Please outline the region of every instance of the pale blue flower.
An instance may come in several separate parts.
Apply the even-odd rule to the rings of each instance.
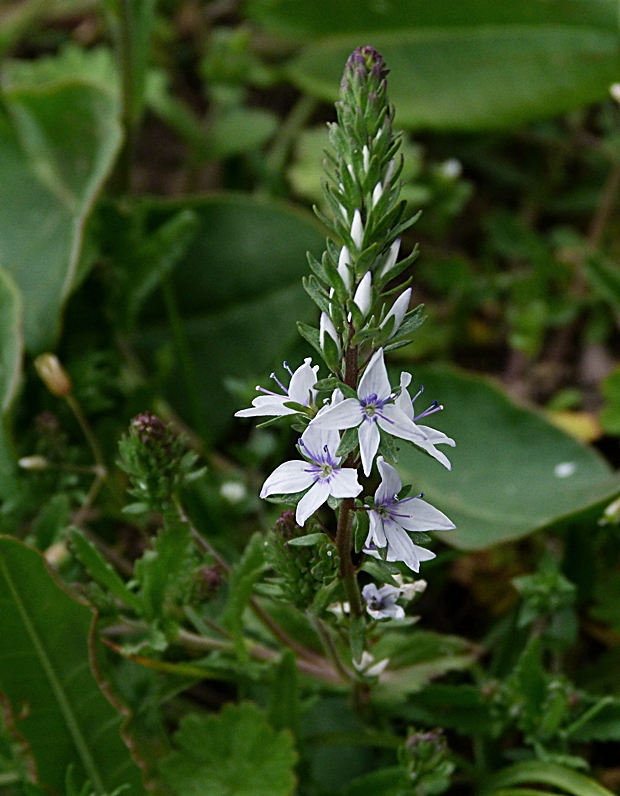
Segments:
[[[335,455],[341,440],[337,432],[309,426],[300,439],[299,448],[305,460],[291,460],[280,465],[266,480],[259,496],[263,498],[278,494],[293,494],[308,490],[298,503],[296,511],[296,521],[301,526],[331,496],[337,499],[352,498],[357,497],[362,490],[362,486],[358,483],[356,469],[340,467],[341,458]]]
[[[387,548],[385,559],[389,562],[402,561],[413,571],[417,573],[421,561],[430,560],[436,556],[432,551],[414,544],[407,532],[420,532],[455,529],[455,525],[441,512],[426,502],[419,496],[398,500],[398,494],[402,489],[402,482],[396,470],[379,456],[377,460],[377,465],[382,478],[381,482],[375,493],[375,508],[369,510],[370,528],[364,551],[378,558],[379,554],[372,546],[379,549]]]
[[[253,399],[251,408],[240,410],[234,414],[238,417],[269,416],[280,416],[298,414],[297,410],[284,405],[290,401],[307,407],[314,403],[316,396],[315,387],[319,365],[311,366],[312,358],[306,358],[303,364],[293,373],[285,361],[284,366],[291,375],[290,383],[288,389],[281,383],[274,373],[270,375],[282,390],[284,394],[273,392],[259,386],[255,389],[265,394]]]
[[[432,403],[430,407],[419,415],[415,415],[414,408],[415,401],[423,392],[423,387],[412,400],[407,389],[412,379],[410,373],[402,372],[400,379],[400,393],[394,402],[411,421],[416,423],[418,429],[422,432],[423,436],[420,440],[414,440],[415,444],[441,463],[449,470],[451,470],[451,464],[448,458],[434,446],[444,444],[454,447],[455,441],[443,433],[427,426],[418,424],[418,421],[440,411],[444,408],[436,402]]]
[[[422,442],[426,439],[423,432],[418,429],[414,423],[394,402],[395,395],[391,389],[384,360],[383,349],[379,349],[373,356],[360,381],[358,388],[357,398],[347,398],[322,410],[311,422],[311,426],[326,429],[340,430],[357,427],[362,464],[365,475],[369,476],[380,442],[379,428],[393,436],[417,443]]]
[[[374,583],[368,583],[362,590],[362,595],[367,605],[367,611],[369,615],[376,619],[390,618],[399,620],[404,618],[405,614],[403,607],[398,605],[397,601],[401,595],[401,590],[397,587],[385,585],[378,589]]]

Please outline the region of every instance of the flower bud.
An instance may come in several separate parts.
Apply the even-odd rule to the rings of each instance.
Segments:
[[[322,312],[320,317],[319,332],[319,337],[321,349],[325,353],[329,344],[329,338],[333,343],[337,351],[338,358],[340,357],[341,349],[338,334],[330,317],[324,312]]]
[[[24,456],[18,460],[18,464],[22,469],[34,471],[41,471],[47,469],[50,463],[46,458],[40,455]]]
[[[397,261],[399,253],[401,241],[398,237],[390,247],[386,261],[380,273],[380,277],[383,278],[393,269]]]
[[[363,246],[364,233],[364,229],[359,209],[355,209],[354,216],[351,228],[351,237],[353,242],[358,250],[361,251]]]
[[[349,267],[351,265],[350,254],[347,246],[342,246],[340,253],[337,268],[339,274],[343,281],[348,292],[350,292],[352,279],[351,278],[351,273]]]
[[[374,208],[380,200],[383,193],[383,187],[381,182],[379,181],[376,185],[373,191],[372,198],[372,207]]]
[[[390,318],[394,318],[394,324],[389,336],[388,339],[391,339],[396,333],[401,325],[408,308],[412,292],[412,288],[409,288],[403,292],[394,303],[390,310],[381,324],[382,329],[388,322]]]
[[[50,392],[57,397],[64,397],[72,392],[72,383],[67,373],[56,356],[49,353],[40,355],[36,358],[34,364],[38,374],[43,381]]]
[[[368,315],[372,305],[372,295],[371,291],[372,283],[372,276],[369,270],[364,276],[360,282],[355,293],[353,300],[364,318]]]

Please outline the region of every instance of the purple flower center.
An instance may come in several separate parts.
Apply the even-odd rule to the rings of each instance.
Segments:
[[[362,410],[363,419],[372,422],[376,422],[377,417],[381,417],[387,420],[381,411],[382,407],[384,406],[392,400],[393,396],[388,396],[388,398],[380,400],[376,394],[373,393],[365,397],[359,399]]]

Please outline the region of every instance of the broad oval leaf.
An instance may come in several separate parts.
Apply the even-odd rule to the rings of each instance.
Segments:
[[[329,102],[337,99],[342,70],[351,51],[361,43],[370,44],[381,52],[390,68],[389,91],[397,110],[397,123],[405,127],[456,130],[502,129],[573,109],[606,98],[610,84],[617,79],[620,63],[620,50],[615,2],[604,0],[594,3],[542,3],[529,0],[492,4],[484,0],[468,0],[459,4],[424,4],[417,0],[394,4],[394,13],[377,13],[377,4],[363,5],[361,12],[351,9],[348,28],[337,3],[325,18],[335,15],[338,21],[329,29],[318,23],[314,11],[304,14],[296,32],[315,36],[288,68],[289,77],[300,88]],[[279,5],[254,4],[264,10],[255,16],[295,33],[295,26],[289,5],[285,1]]]
[[[456,441],[456,448],[441,447],[451,460],[452,472],[407,444],[400,444],[398,469],[404,482],[424,492],[427,500],[450,517],[457,527],[456,531],[441,532],[440,539],[462,549],[482,549],[501,542],[518,538],[611,498],[620,491],[620,479],[596,451],[568,436],[534,412],[515,404],[500,390],[484,380],[449,368],[414,367],[410,369],[413,377],[412,386],[425,385],[424,399],[438,399],[445,407],[444,411],[428,420],[428,424],[446,433]],[[415,409],[420,412],[425,406],[419,403]]]
[[[311,3],[300,3],[296,0],[247,0],[246,9],[251,18],[271,33],[306,38],[353,34],[370,34],[393,30],[452,27],[458,28],[485,25],[519,24],[523,25],[560,24],[574,26],[586,26],[614,31],[618,25],[616,0],[513,0],[509,3],[499,3],[494,0],[443,0],[433,3],[423,0],[341,0],[337,3],[327,0],[315,0]]]
[[[17,70],[19,80],[5,81],[3,99],[9,115],[0,117],[0,266],[11,274],[24,295],[24,334],[26,346],[33,354],[52,347],[59,332],[61,310],[75,283],[83,250],[85,226],[93,204],[111,170],[121,142],[118,99],[114,90],[106,91],[89,78],[48,76],[49,65],[43,60],[41,83],[37,85],[37,64],[32,65],[27,79]]]
[[[35,760],[39,784],[59,794],[64,793],[67,765],[74,764],[75,782],[89,781],[96,794],[110,793],[120,785],[129,784],[128,796],[144,793],[140,773],[121,737],[120,731],[124,718],[107,700],[94,677],[90,667],[88,639],[94,615],[88,607],[73,600],[53,579],[39,553],[11,537],[0,537],[0,689],[6,700],[15,729],[26,741]]]
[[[197,230],[194,240],[174,270],[172,281],[184,332],[192,359],[205,419],[205,432],[212,437],[218,436],[232,420],[235,404],[225,386],[226,380],[256,378],[267,373],[279,364],[297,338],[296,321],[313,319],[314,310],[301,285],[301,278],[307,271],[306,250],[319,255],[325,242],[318,224],[309,214],[291,209],[285,204],[233,195],[211,197],[153,204],[149,214],[150,223],[157,226],[182,209],[189,208],[197,215]],[[142,351],[153,352],[171,339],[162,300],[153,299],[146,308],[138,343]],[[180,371],[175,370],[170,381],[170,396],[175,406],[187,415],[187,388]]]

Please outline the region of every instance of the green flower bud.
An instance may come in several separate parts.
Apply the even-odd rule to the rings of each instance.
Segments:
[[[319,527],[310,521],[302,529],[295,521],[295,512],[286,509],[270,532],[267,548],[267,560],[276,574],[282,593],[282,599],[293,604],[298,608],[305,609],[310,605],[317,591],[324,583],[329,582],[337,576],[339,560],[335,546],[329,541],[310,546],[288,545],[289,540],[320,531]]]
[[[196,474],[194,467],[198,456],[188,448],[187,440],[169,425],[150,412],[146,412],[135,417],[130,423],[128,435],[124,436],[119,443],[120,459],[119,466],[129,474],[132,486],[130,492],[139,502],[130,507],[132,512],[139,513],[150,509],[163,513],[170,507],[174,493],[183,481]]]

